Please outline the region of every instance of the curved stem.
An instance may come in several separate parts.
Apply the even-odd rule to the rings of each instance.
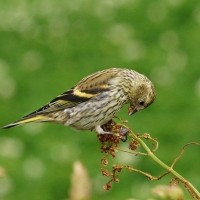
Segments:
[[[157,163],[164,168],[169,172],[173,174],[177,179],[181,181],[188,191],[189,191],[193,198],[198,199],[196,200],[200,200],[200,194],[196,188],[187,180],[177,172],[171,167],[167,165],[163,162],[156,156],[155,155],[146,144],[142,139],[137,136],[131,131],[131,133],[134,137],[142,146],[147,152],[148,156],[151,158]]]

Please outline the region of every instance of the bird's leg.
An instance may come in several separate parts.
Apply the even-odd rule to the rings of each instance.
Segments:
[[[121,125],[117,125],[117,123],[115,121],[111,120],[106,123],[107,124],[102,125],[103,130],[107,130],[108,131],[113,132],[113,131],[118,133],[120,136],[122,141],[125,142],[127,139],[127,135],[128,137],[129,130],[125,128]]]
[[[111,132],[105,131],[104,132],[103,128],[99,125],[95,127],[95,131],[99,134],[113,134]]]

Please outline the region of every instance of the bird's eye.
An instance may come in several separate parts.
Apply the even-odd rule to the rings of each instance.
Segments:
[[[140,101],[139,104],[139,105],[144,106],[145,102],[144,101]]]

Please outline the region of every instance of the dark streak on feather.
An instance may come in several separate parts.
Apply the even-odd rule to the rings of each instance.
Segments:
[[[60,95],[55,98],[49,103],[35,111],[25,116],[24,117],[24,118],[29,116],[39,114],[39,113],[44,111],[45,113],[45,110],[50,113],[54,111],[48,110],[50,111],[46,110],[52,106],[56,106],[57,106],[57,110],[61,110],[58,108],[63,106],[58,104],[56,105],[56,102],[60,100],[66,101],[66,105],[68,102],[72,102],[69,105],[69,107],[72,107],[77,104],[75,103],[79,103],[89,100],[90,98],[85,97],[81,97],[73,94],[73,88],[69,90]]]
[[[74,94],[73,93],[73,89],[70,90],[69,90],[61,95],[52,100],[50,103],[52,103],[56,101],[61,100],[75,102],[83,102],[88,100],[89,99],[91,98],[78,96]]]
[[[87,89],[84,90],[82,90],[80,91],[88,94],[97,94],[104,91],[108,91],[110,89],[106,88],[93,88],[95,89],[91,89],[85,90]]]

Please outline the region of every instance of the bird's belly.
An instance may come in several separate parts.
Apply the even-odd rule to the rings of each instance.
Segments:
[[[85,116],[85,118],[81,119],[78,121],[73,123],[72,126],[78,129],[85,129],[87,130],[92,129],[96,126],[105,124],[107,122],[114,117],[115,114],[110,115],[106,115],[100,114],[98,115],[94,116],[96,117],[90,116]]]
[[[89,111],[82,117],[77,120],[72,124],[71,125],[76,128],[79,129],[93,129],[95,126],[104,124],[114,117],[116,112],[119,110],[117,109],[111,113],[106,113],[102,112],[105,110],[101,110],[101,112],[95,111],[92,113]]]
[[[70,118],[66,123],[65,125],[69,125],[74,127],[78,129],[87,130],[92,129],[96,126],[105,124],[107,122],[111,119],[112,119],[122,106],[123,102],[113,101],[109,103],[107,102],[104,103],[106,104],[99,104],[101,103],[96,104],[92,103],[88,104],[84,104],[77,107],[70,112],[72,113],[69,113],[70,117]]]

